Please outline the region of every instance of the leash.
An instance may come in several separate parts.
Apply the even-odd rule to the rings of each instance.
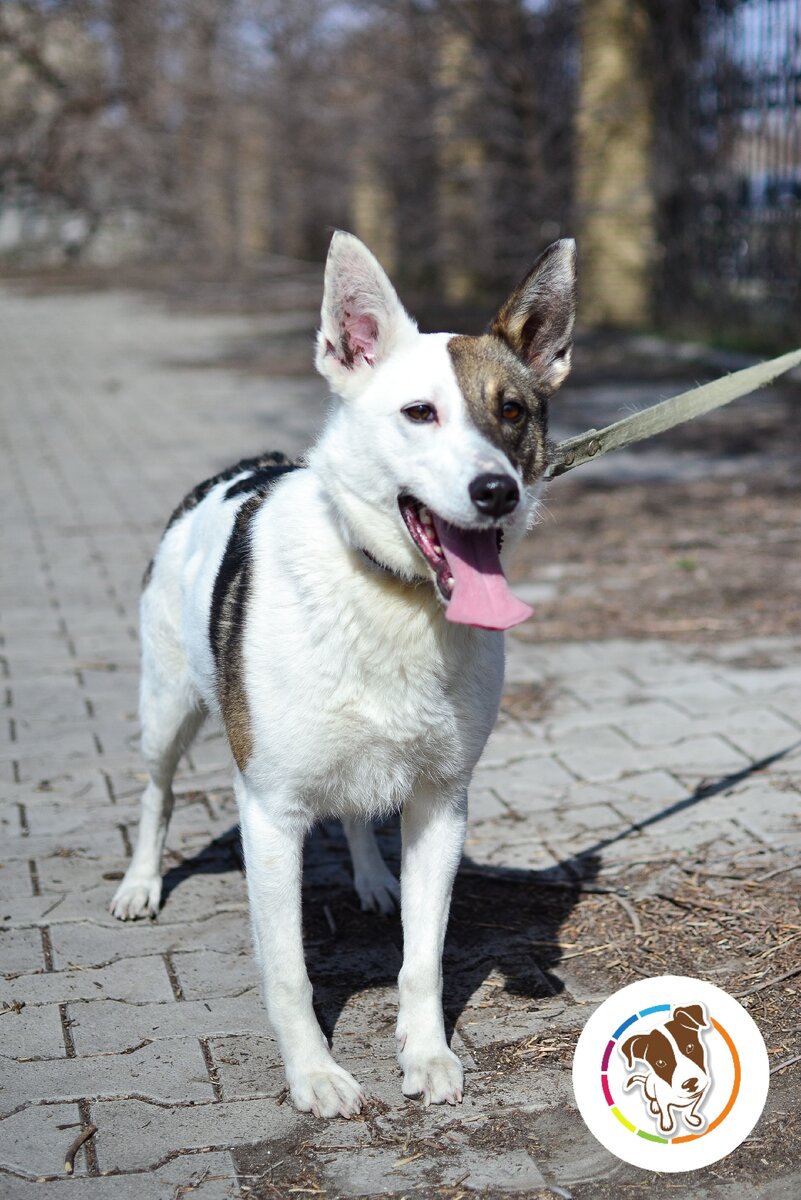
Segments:
[[[606,453],[655,435],[729,403],[764,386],[801,363],[801,348],[770,360],[740,370],[670,398],[620,420],[600,430],[592,429],[557,444],[544,479],[555,478]]]

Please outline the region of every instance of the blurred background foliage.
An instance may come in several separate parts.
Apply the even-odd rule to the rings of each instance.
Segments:
[[[583,319],[590,326],[693,332],[763,345],[798,336],[801,319],[801,6],[797,0],[278,0],[4,0],[0,5],[0,257],[9,265],[175,263],[235,274],[284,259],[321,260],[332,226],[352,229],[368,242],[403,287],[453,305],[479,304],[515,279],[537,250],[560,234],[579,238]]]

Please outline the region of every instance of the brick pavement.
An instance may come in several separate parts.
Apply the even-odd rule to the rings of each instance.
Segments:
[[[569,942],[581,885],[615,887],[644,862],[657,864],[633,900],[688,863],[718,871],[735,862],[776,870],[795,864],[801,843],[797,787],[801,765],[801,643],[776,639],[709,647],[652,643],[530,645],[510,639],[506,708],[474,781],[465,865],[456,895],[448,952],[446,1006],[468,1074],[463,1108],[427,1110],[401,1097],[393,1055],[394,978],[400,962],[399,927],[356,910],[342,835],[333,823],[311,838],[307,871],[308,954],[320,1010],[341,1061],[358,1075],[372,1100],[363,1120],[325,1125],[291,1110],[258,993],[251,955],[226,748],[219,733],[206,732],[181,765],[169,845],[166,903],[157,923],[120,925],[106,911],[133,841],[143,775],[136,748],[137,606],[140,577],[168,513],[190,485],[227,462],[269,446],[298,452],[323,415],[322,389],[312,377],[264,380],[202,365],[270,324],[270,319],[169,314],[154,297],[120,293],[30,296],[8,286],[0,291],[0,490],[2,494],[0,813],[4,837],[0,869],[2,1085],[0,1089],[0,1196],[92,1198],[329,1195],[516,1193],[565,1195],[588,1181],[637,1180],[593,1141],[572,1109],[567,1059],[511,1068],[499,1053],[539,1034],[570,1044],[596,1002],[618,984],[582,941]],[[99,1127],[69,1180],[62,1171],[64,1150],[89,1120]],[[506,918],[518,905],[522,886],[554,900],[526,925]],[[710,1195],[767,1195],[746,1178],[732,1192],[704,1172]],[[392,859],[398,838],[392,823],[381,835]]]

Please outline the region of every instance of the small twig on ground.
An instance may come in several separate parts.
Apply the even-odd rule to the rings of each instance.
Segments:
[[[187,1184],[178,1184],[173,1195],[173,1200],[178,1200],[189,1193],[198,1189],[210,1173],[210,1168],[207,1167],[197,1179],[190,1180]]]
[[[749,988],[731,993],[735,998],[741,998],[766,989],[776,984],[780,983],[801,973],[801,966],[798,966],[780,975]]]
[[[801,1054],[792,1057],[778,1064],[770,1070],[770,1074],[772,1075],[781,1071],[785,1068],[798,1062],[801,1062]]]
[[[76,1154],[81,1147],[98,1132],[98,1128],[95,1124],[90,1124],[77,1136],[69,1147],[66,1153],[64,1163],[64,1171],[68,1174],[72,1174],[74,1170],[74,1163]]]
[[[561,961],[565,961],[571,959],[597,953],[615,945],[611,942],[597,945],[583,950],[575,951],[561,956]]]
[[[642,936],[642,927],[637,913],[632,903],[625,897],[616,891],[611,893],[614,900],[621,906],[628,916],[634,929],[635,935],[638,938]]]
[[[392,1169],[399,1168],[419,1159],[419,1158],[423,1157],[424,1151],[419,1151],[417,1153],[397,1159],[392,1165]]]
[[[330,930],[332,936],[337,937],[337,927],[330,908],[328,904],[323,904],[323,912]]]
[[[26,1003],[16,1000],[12,1000],[10,1004],[0,1010],[0,1016],[5,1015],[12,1012],[19,1016]]]
[[[795,870],[801,869],[801,862],[779,868],[759,876],[754,877],[754,882],[758,883],[762,883],[779,875]]]

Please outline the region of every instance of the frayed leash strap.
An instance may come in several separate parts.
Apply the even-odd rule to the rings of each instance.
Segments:
[[[545,479],[554,478],[601,455],[663,432],[765,386],[782,374],[801,364],[801,350],[796,350],[774,359],[748,367],[668,399],[599,430],[592,429],[558,444],[551,462],[545,473]]]

